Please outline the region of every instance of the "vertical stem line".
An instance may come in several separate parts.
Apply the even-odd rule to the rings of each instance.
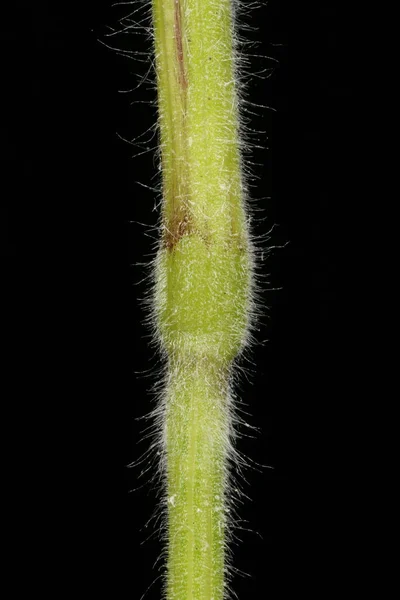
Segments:
[[[194,557],[195,543],[194,520],[194,512],[195,490],[194,492],[195,478],[196,446],[197,446],[197,422],[196,399],[191,396],[190,401],[190,415],[191,415],[189,447],[189,462],[188,485],[188,516],[189,538],[189,551],[188,574],[188,592],[187,597],[191,599],[193,598],[193,589],[194,575],[193,571],[195,564]]]

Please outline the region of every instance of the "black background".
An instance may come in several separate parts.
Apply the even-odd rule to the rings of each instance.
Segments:
[[[158,180],[153,151],[132,159],[141,148],[123,143],[116,133],[131,140],[153,125],[155,118],[153,75],[129,95],[117,91],[136,87],[150,64],[132,61],[106,48],[99,40],[119,48],[150,51],[147,36],[107,38],[106,33],[130,7],[112,7],[111,0],[74,5],[41,1],[33,7],[10,9],[2,24],[5,140],[2,162],[5,199],[1,211],[2,259],[22,293],[11,298],[18,303],[27,363],[38,365],[29,381],[36,414],[44,414],[44,434],[36,437],[32,449],[42,460],[32,489],[51,524],[47,549],[55,548],[51,573],[56,576],[55,591],[71,586],[87,593],[139,599],[160,571],[152,567],[162,547],[153,528],[144,526],[157,503],[154,491],[139,479],[140,468],[125,467],[143,452],[146,442],[138,444],[144,424],[137,420],[154,406],[150,392],[158,362],[150,345],[140,299],[148,294],[144,268],[135,263],[147,262],[154,252],[155,194],[137,183],[153,186]],[[353,146],[352,33],[348,13],[341,4],[271,0],[247,18],[260,29],[245,34],[261,44],[251,51],[274,59],[251,58],[252,71],[275,67],[268,78],[255,78],[248,83],[248,99],[275,110],[257,109],[250,126],[268,133],[259,135],[263,149],[253,149],[255,181],[251,193],[260,212],[254,212],[256,234],[263,235],[275,224],[269,244],[278,246],[260,267],[274,290],[262,292],[267,316],[258,335],[260,343],[253,349],[250,382],[243,378],[240,394],[250,413],[249,423],[260,428],[254,439],[240,438],[238,448],[252,459],[273,469],[247,470],[245,490],[250,498],[239,511],[248,530],[238,532],[243,541],[235,550],[234,566],[251,577],[235,576],[233,587],[240,598],[290,598],[295,592],[318,598],[334,592],[351,568],[349,469],[343,463],[346,434],[346,398],[342,391],[345,342],[341,337],[340,238],[350,191]],[[145,598],[159,598],[161,582],[157,579]],[[17,369],[17,378],[27,378],[25,370]]]

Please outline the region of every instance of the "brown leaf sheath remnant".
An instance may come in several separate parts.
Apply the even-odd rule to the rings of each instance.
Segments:
[[[183,236],[192,232],[193,228],[188,208],[182,203],[174,212],[168,222],[164,225],[163,238],[164,247],[168,250],[172,251]]]
[[[166,249],[172,251],[181,238],[192,231],[192,221],[187,200],[189,195],[188,188],[188,169],[187,146],[186,115],[187,110],[186,101],[186,96],[188,84],[186,72],[181,10],[180,0],[175,0],[174,7],[174,29],[176,70],[175,74],[181,97],[181,110],[177,115],[178,122],[174,132],[176,139],[176,147],[180,149],[176,154],[173,162],[172,185],[172,190],[165,190],[170,197],[171,210],[165,214],[164,221],[163,242]]]

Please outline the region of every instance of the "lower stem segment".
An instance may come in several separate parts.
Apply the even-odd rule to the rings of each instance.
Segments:
[[[226,515],[225,498],[226,476],[226,453],[229,437],[228,380],[226,367],[218,368],[207,359],[197,360],[171,361],[170,378],[171,384],[168,390],[166,430],[168,511],[168,532],[169,536],[167,594],[168,600],[221,600],[224,595],[224,566]]]

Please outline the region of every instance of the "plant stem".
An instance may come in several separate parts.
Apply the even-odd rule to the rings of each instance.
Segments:
[[[221,600],[225,595],[227,565],[226,552],[228,485],[228,459],[231,438],[230,385],[233,361],[246,343],[251,313],[252,256],[244,204],[244,190],[241,166],[233,37],[232,0],[152,0],[163,183],[162,236],[156,262],[154,308],[160,341],[168,358],[168,372],[165,399],[164,441],[165,445],[168,508],[167,600]]]
[[[225,454],[225,441],[228,434],[227,412],[225,404],[227,400],[226,380],[222,377],[219,369],[204,359],[190,364],[190,360],[178,361],[171,365],[167,418],[168,501],[169,552],[168,569],[168,598],[187,599],[223,598],[225,525],[224,499],[226,475]]]

